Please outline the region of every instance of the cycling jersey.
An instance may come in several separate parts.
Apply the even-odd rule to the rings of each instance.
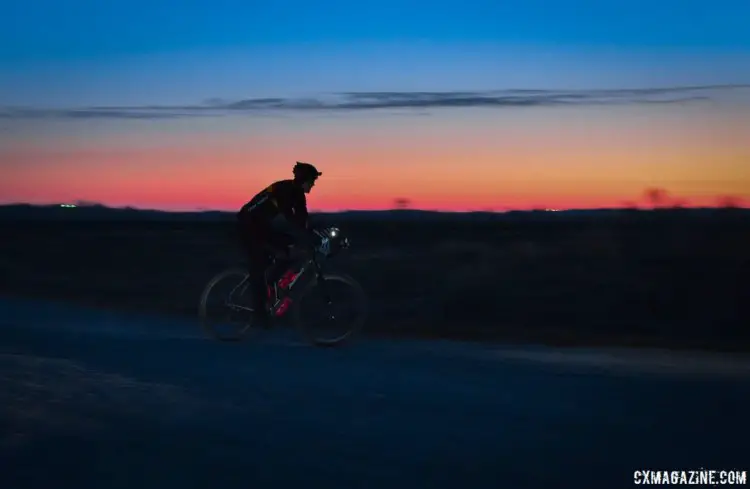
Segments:
[[[256,195],[240,209],[237,215],[241,221],[259,225],[266,225],[279,215],[283,215],[289,221],[303,229],[308,229],[308,213],[305,193],[298,183],[293,180],[281,180],[270,185]]]

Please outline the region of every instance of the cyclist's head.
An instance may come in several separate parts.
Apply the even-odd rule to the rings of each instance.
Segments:
[[[322,172],[320,172],[311,164],[303,162],[296,162],[296,163],[293,169],[294,181],[301,185],[303,189],[306,193],[309,193],[318,177],[322,175]]]

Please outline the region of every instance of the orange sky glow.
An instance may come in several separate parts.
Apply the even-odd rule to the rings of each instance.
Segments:
[[[428,115],[354,115],[350,116],[252,119],[223,118],[189,121],[25,123],[0,133],[0,200],[7,202],[53,203],[86,200],[110,205],[175,210],[215,209],[235,210],[272,180],[288,178],[295,159],[315,162],[325,174],[308,199],[309,207],[316,210],[383,209],[393,207],[395,198],[407,198],[413,208],[444,210],[487,210],[618,207],[628,202],[646,206],[645,189],[662,187],[675,199],[693,206],[713,206],[723,196],[733,196],[747,206],[750,202],[750,113],[729,108],[657,105],[652,106],[443,111]]]

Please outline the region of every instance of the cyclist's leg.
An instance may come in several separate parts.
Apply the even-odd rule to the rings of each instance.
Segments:
[[[268,319],[267,304],[266,271],[269,266],[269,257],[267,251],[267,245],[262,232],[253,232],[258,231],[247,227],[242,229],[240,234],[241,240],[248,264],[249,281],[251,297],[256,316],[260,321],[264,321]]]
[[[250,263],[249,276],[250,285],[254,307],[257,313],[264,314],[267,312],[267,294],[266,271],[269,265],[269,261],[268,256],[263,246],[257,246],[252,249],[252,258]]]
[[[292,262],[290,254],[290,247],[294,245],[295,241],[293,237],[285,233],[273,229],[269,236],[268,242],[269,251],[276,256],[276,263],[269,272],[269,281],[273,282],[279,279],[290,266]]]

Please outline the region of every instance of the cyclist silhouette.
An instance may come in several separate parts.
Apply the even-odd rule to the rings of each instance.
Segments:
[[[294,245],[309,244],[311,239],[311,229],[305,194],[310,193],[318,177],[322,175],[312,164],[297,161],[293,169],[294,178],[274,182],[257,194],[241,208],[237,215],[240,241],[248,262],[253,306],[256,319],[262,326],[271,325],[267,302],[267,277],[271,282],[277,278],[272,274],[268,277],[269,268],[273,254],[280,258],[280,264],[286,264],[291,257],[290,251]],[[292,225],[286,227],[288,232],[281,230],[279,218]]]

